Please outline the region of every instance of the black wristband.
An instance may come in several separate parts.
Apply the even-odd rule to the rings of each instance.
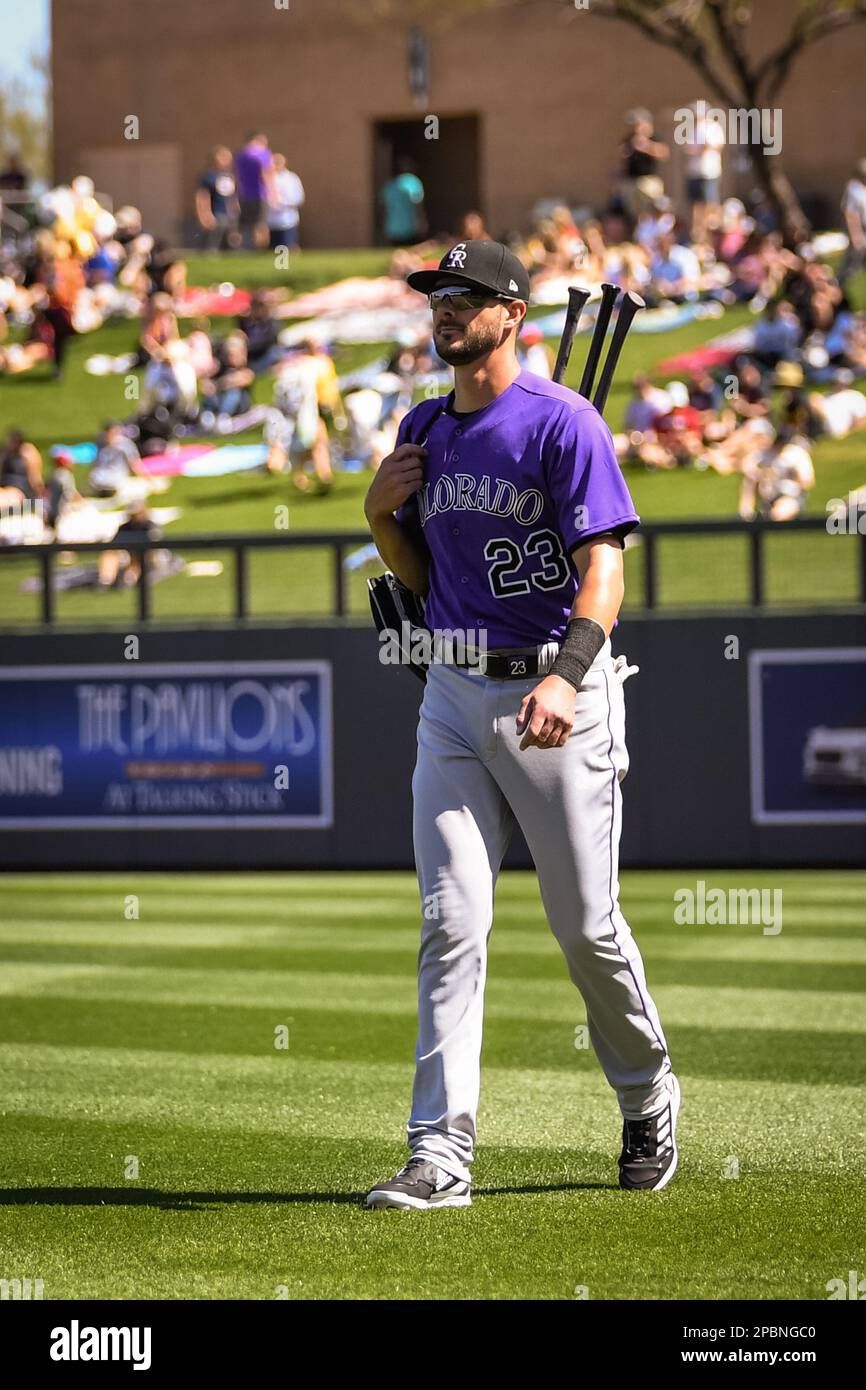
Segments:
[[[607,640],[604,630],[595,620],[584,617],[570,619],[558,654],[549,673],[561,677],[579,691],[584,677]]]

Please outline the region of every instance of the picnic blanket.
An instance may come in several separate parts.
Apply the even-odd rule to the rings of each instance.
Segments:
[[[719,367],[731,365],[739,354],[749,352],[754,344],[754,333],[752,327],[746,326],[713,339],[699,348],[666,359],[659,364],[657,370],[663,374],[677,375],[698,373]]]
[[[423,298],[402,280],[387,276],[371,277],[350,277],[300,296],[276,307],[274,311],[278,316],[295,318],[302,317],[308,318],[329,315],[344,314],[359,310],[396,309],[415,311],[424,304]]]
[[[637,334],[649,334],[665,332],[683,325],[705,315],[701,310],[706,311],[707,305],[672,305],[641,311],[634,319],[631,332]],[[527,321],[540,330],[545,338],[560,339],[565,321],[565,310],[559,309]],[[589,334],[594,324],[595,314],[582,314],[578,335]]]
[[[267,446],[260,443],[245,445],[229,445],[219,446],[208,443],[178,446],[161,453],[146,456],[141,459],[140,466],[148,477],[215,477],[249,470],[261,466],[267,458]]]
[[[238,316],[247,313],[252,296],[250,291],[239,289],[229,282],[225,282],[219,286],[205,287],[187,287],[176,299],[176,312],[180,317]]]
[[[330,313],[284,328],[279,335],[279,342],[286,347],[295,346],[306,339],[312,339],[319,343],[362,343],[395,342],[412,344],[430,332],[430,312],[416,294],[414,308],[379,308]]]

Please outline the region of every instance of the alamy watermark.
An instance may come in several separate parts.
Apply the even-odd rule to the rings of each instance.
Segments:
[[[385,628],[379,632],[379,660],[384,665],[454,664],[471,668],[482,669],[488,650],[486,629],[431,629],[414,625],[404,618],[399,629]]]
[[[674,922],[679,925],[761,925],[764,935],[777,935],[782,929],[782,889],[734,888],[727,890],[720,888],[708,888],[705,880],[698,880],[694,888],[679,888],[674,893]]]
[[[681,145],[703,144],[702,132],[707,122],[713,122],[723,131],[727,145],[762,145],[765,155],[776,156],[782,151],[782,108],[711,108],[702,98],[691,107],[677,109],[674,114],[674,141]]]

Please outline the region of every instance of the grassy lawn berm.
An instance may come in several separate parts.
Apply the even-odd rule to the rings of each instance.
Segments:
[[[153,505],[181,508],[181,517],[167,528],[167,536],[189,534],[213,536],[233,532],[273,532],[276,506],[288,503],[292,530],[365,530],[362,505],[370,474],[340,474],[329,497],[298,495],[286,479],[248,473],[212,479],[174,479]],[[104,419],[131,414],[122,376],[93,377],[84,372],[84,361],[93,353],[121,354],[137,345],[139,324],[115,323],[72,342],[64,380],[54,384],[41,373],[2,381],[0,392],[0,434],[11,424],[19,424],[46,455],[50,445],[94,439]],[[385,273],[388,256],[382,250],[305,252],[294,260],[289,272],[275,271],[271,255],[189,256],[189,283],[286,284],[301,292],[349,275]],[[659,598],[665,606],[706,604],[734,606],[743,602],[748,574],[745,542],[728,537],[711,542],[698,537],[666,542],[671,549]],[[797,537],[773,554],[768,569],[768,596],[775,602],[849,602],[858,598],[857,555],[852,538],[835,538],[831,566],[822,535]],[[323,551],[277,557],[273,551],[251,559],[251,617],[313,616],[332,611],[331,557]],[[738,479],[690,470],[652,474],[629,467],[626,478],[644,520],[736,516]],[[632,334],[626,345],[606,413],[612,428],[619,429],[633,374],[652,371],[658,362],[750,321],[747,309],[737,309],[720,320],[706,319],[665,334]],[[232,559],[225,551],[202,557],[224,561],[224,571],[219,577],[193,578],[183,574],[158,584],[152,593],[155,619],[199,621],[231,615]],[[820,441],[815,450],[817,485],[808,497],[807,514],[825,516],[827,501],[866,484],[866,431],[841,441]],[[57,621],[77,625],[127,622],[135,609],[129,593],[75,591],[57,595]],[[39,596],[19,592],[23,577],[38,573],[36,559],[5,557],[0,553],[0,625],[32,625],[39,621]],[[337,369],[345,373],[383,350],[382,344],[339,349]],[[633,550],[627,557],[628,602],[634,607],[643,603],[639,553]],[[368,612],[362,576],[353,576],[349,584],[350,611],[361,616]],[[566,383],[577,387],[586,349],[585,336],[577,339]],[[272,382],[267,378],[257,381],[253,394],[259,403],[271,400]],[[233,438],[232,442],[253,442],[261,439],[261,428]],[[234,320],[212,321],[215,333],[229,332]],[[866,275],[859,276],[859,301],[866,299]],[[83,486],[87,470],[78,469],[78,481]]]

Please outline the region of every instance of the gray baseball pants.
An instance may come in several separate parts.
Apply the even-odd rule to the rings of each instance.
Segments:
[[[415,856],[423,908],[418,970],[419,1020],[412,1108],[407,1130],[411,1152],[468,1181],[475,1147],[488,938],[492,927],[495,882],[516,820],[534,859],[546,915],[586,1006],[590,1040],[624,1115],[635,1117],[659,1110],[668,1097],[664,1079],[672,1068],[657,1011],[648,992],[640,952],[618,905],[618,850],[621,822],[621,781],[629,768],[624,733],[624,658],[613,661],[608,640],[588,672],[577,696],[575,725],[564,748],[519,750],[516,719],[521,702],[541,677],[504,681],[443,664],[430,669],[420,712],[417,761],[413,779]]]

